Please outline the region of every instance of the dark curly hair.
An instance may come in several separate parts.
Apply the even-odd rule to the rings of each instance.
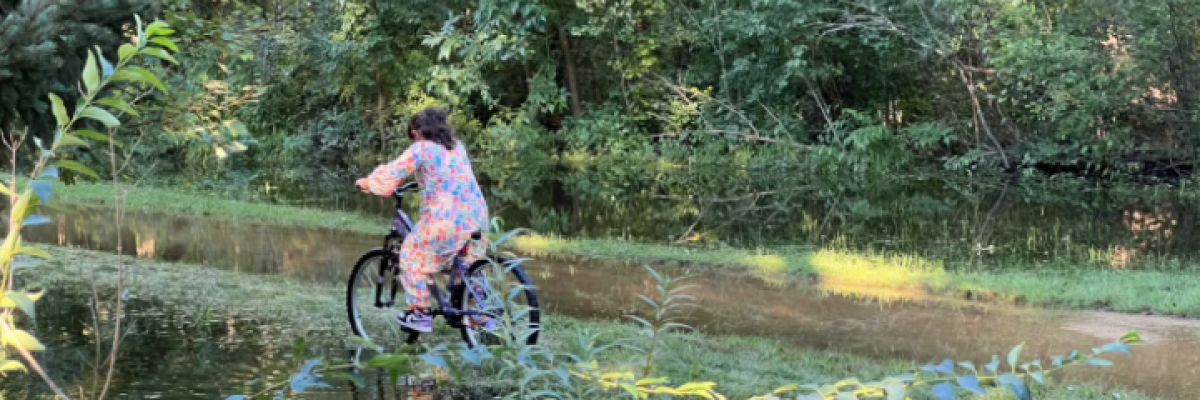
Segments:
[[[458,139],[454,130],[450,125],[448,121],[448,114],[447,110],[437,107],[428,107],[411,116],[406,133],[410,139],[415,139],[412,135],[412,130],[419,130],[425,139],[444,146],[447,150],[453,150],[457,144]]]

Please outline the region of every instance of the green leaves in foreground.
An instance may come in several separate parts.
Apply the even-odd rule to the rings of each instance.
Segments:
[[[1018,345],[1009,351],[1002,369],[1001,359],[997,354],[979,369],[970,361],[955,362],[948,358],[936,364],[927,364],[917,372],[865,383],[850,379],[827,385],[789,385],[776,389],[772,394],[752,398],[756,400],[778,400],[785,394],[804,400],[879,398],[894,399],[906,399],[909,391],[918,387],[929,386],[933,396],[939,400],[953,400],[962,392],[985,396],[992,390],[1008,390],[1020,400],[1031,400],[1030,381],[1043,385],[1047,375],[1062,368],[1079,363],[1096,366],[1111,366],[1112,362],[1099,356],[1109,353],[1123,353],[1133,355],[1129,345],[1144,343],[1136,332],[1129,332],[1117,341],[1095,349],[1088,355],[1073,351],[1066,355],[1052,357],[1048,368],[1044,367],[1041,360],[1019,363],[1024,344]]]
[[[83,93],[72,113],[57,94],[48,94],[58,131],[48,149],[39,137],[31,139],[36,146],[35,161],[24,187],[19,189],[15,179],[6,184],[0,183],[0,192],[7,196],[11,206],[8,221],[20,221],[18,225],[10,222],[8,233],[0,249],[1,282],[0,313],[0,376],[12,371],[27,371],[27,365],[36,366],[37,362],[31,352],[44,351],[45,347],[34,335],[17,327],[17,311],[31,319],[36,319],[35,303],[44,293],[15,290],[11,273],[18,265],[29,264],[27,260],[18,260],[18,256],[51,259],[50,255],[42,249],[22,245],[21,227],[52,222],[49,218],[36,212],[49,202],[53,194],[52,179],[59,179],[60,169],[65,169],[95,178],[99,175],[78,161],[55,159],[56,151],[70,148],[90,146],[84,138],[116,144],[112,137],[120,123],[119,116],[133,113],[130,105],[121,97],[125,92],[108,88],[117,74],[132,84],[142,84],[162,89],[161,82],[129,64],[135,55],[143,54],[172,62],[176,61],[161,48],[149,46],[153,44],[174,48],[174,44],[164,37],[172,32],[163,21],[155,21],[143,31],[141,19],[136,17],[140,39],[137,46],[126,44],[121,47],[120,58],[116,65],[103,58],[100,48],[90,49],[81,76]],[[95,121],[109,129],[107,135],[92,131],[73,131],[74,127],[83,120]],[[60,397],[67,397],[50,379],[47,383]],[[23,143],[24,135],[14,142]],[[100,98],[102,93],[109,93],[108,97]],[[154,41],[146,40],[146,36],[153,37]],[[25,363],[16,360],[22,358]]]
[[[59,132],[49,150],[55,150],[70,146],[89,146],[85,139],[112,143],[116,142],[111,135],[88,130],[74,131],[73,127],[82,120],[94,121],[111,130],[121,126],[120,115],[138,115],[131,104],[122,97],[124,91],[106,90],[115,83],[124,83],[152,88],[165,93],[167,89],[160,79],[147,69],[131,64],[139,54],[178,64],[178,61],[164,49],[178,50],[178,46],[168,36],[174,32],[166,23],[160,20],[143,27],[141,18],[135,15],[139,37],[136,45],[128,43],[122,45],[118,52],[118,59],[116,65],[104,58],[100,48],[89,49],[81,79],[85,94],[72,113],[68,112],[63,100],[54,93],[48,94]],[[79,163],[59,166],[95,178],[96,173]]]

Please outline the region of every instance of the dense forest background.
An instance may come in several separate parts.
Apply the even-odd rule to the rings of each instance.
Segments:
[[[154,95],[122,133],[133,179],[146,174],[166,183],[213,190],[231,188],[269,198],[281,193],[326,194],[345,190],[353,179],[396,155],[408,144],[400,130],[409,114],[428,105],[449,106],[493,198],[518,208],[527,202],[602,201],[621,207],[629,197],[710,197],[699,209],[752,198],[754,205],[737,204],[760,221],[788,214],[797,196],[825,198],[823,206],[867,212],[865,189],[897,184],[897,177],[1034,177],[1065,173],[1108,181],[1187,176],[1200,148],[1200,63],[1200,1],[842,0],[407,0],[403,1],[195,0],[0,1],[0,126],[47,132],[45,91],[55,91],[71,102],[85,44],[114,50],[135,11],[163,16],[176,30],[181,65],[161,64],[170,95]],[[874,197],[932,202],[926,190],[897,189]],[[551,209],[531,216],[542,230],[565,224]],[[681,219],[686,210],[664,215],[662,209],[641,211],[641,221]],[[86,164],[100,153],[79,155]]]

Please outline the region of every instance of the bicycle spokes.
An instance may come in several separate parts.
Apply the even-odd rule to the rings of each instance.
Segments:
[[[398,326],[396,315],[405,308],[401,297],[400,284],[396,279],[396,265],[390,254],[382,254],[362,261],[366,264],[357,269],[350,289],[349,298],[351,310],[351,322],[356,333],[378,343],[393,343],[404,337]]]

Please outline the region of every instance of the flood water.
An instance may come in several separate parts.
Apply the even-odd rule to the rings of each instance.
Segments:
[[[493,215],[502,217],[508,226],[573,237],[618,237],[647,242],[722,243],[741,247],[838,245],[946,260],[949,268],[977,266],[976,262],[1032,267],[1054,259],[1099,268],[1178,268],[1179,263],[1200,264],[1194,244],[1200,239],[1200,202],[1188,193],[1169,186],[1100,188],[1080,183],[1020,183],[979,179],[965,181],[930,177],[892,177],[863,182],[825,177],[793,177],[800,172],[770,170],[743,172],[696,167],[651,178],[618,168],[558,169],[548,172],[525,166],[513,171],[495,171],[483,167],[482,177]],[[320,207],[371,211],[387,217],[394,206],[390,199],[333,190],[325,192],[275,196],[273,200]]]
[[[108,399],[222,399],[255,381],[255,390],[244,390],[243,394],[262,390],[263,383],[287,382],[299,366],[308,359],[319,356],[335,362],[348,360],[352,353],[305,343],[299,345],[285,340],[287,327],[274,322],[229,317],[213,313],[198,313],[158,301],[133,298],[124,303],[123,331],[127,333],[122,343]],[[50,349],[41,354],[42,364],[51,376],[65,388],[96,389],[95,383],[104,381],[95,375],[92,366],[99,364],[90,308],[91,300],[89,289],[80,285],[47,288],[55,294],[39,301],[35,333]],[[433,393],[428,386],[396,387],[386,383],[386,377],[374,370],[359,371],[365,387],[358,388],[343,380],[329,379],[332,390],[305,393],[305,399],[391,399],[418,391]],[[10,375],[1,387],[0,396],[7,398],[33,398],[35,394],[46,394],[48,390],[30,375]],[[102,300],[97,308],[101,314],[113,311],[114,302]],[[430,400],[441,397],[408,397],[403,398]],[[307,338],[316,342],[333,338]]]
[[[1134,348],[1135,356],[1114,356],[1115,369],[1080,367],[1072,374],[1169,398],[1184,398],[1200,389],[1200,324],[1179,319],[1091,312],[1049,312],[930,301],[912,301],[881,305],[838,295],[821,295],[823,289],[745,274],[698,270],[696,295],[702,307],[689,320],[706,333],[762,336],[820,349],[840,350],[867,356],[933,361],[948,357],[986,362],[992,354],[1005,354],[1012,346],[1025,341],[1027,355],[1049,356],[1113,341],[1127,330],[1138,329],[1151,344]],[[129,213],[123,227],[112,226],[108,213],[84,212],[53,215],[53,223],[26,229],[26,238],[39,242],[111,251],[116,229],[122,229],[125,250],[143,257],[199,264],[250,273],[279,274],[314,282],[343,282],[358,255],[379,243],[381,237],[335,230],[275,226],[220,219],[189,218],[162,214]],[[137,339],[149,346],[162,346],[141,356],[130,357],[130,376],[139,376],[139,371],[155,371],[156,377],[121,390],[167,391],[188,389],[195,393],[226,394],[232,383],[266,369],[278,368],[279,374],[294,370],[296,363],[272,364],[281,357],[266,333],[256,330],[250,322],[235,334],[238,347],[222,347],[228,321],[203,321],[190,328],[178,328],[167,323],[182,317],[150,306],[167,317],[152,320],[165,327],[157,335]],[[653,289],[653,279],[638,267],[577,260],[543,260],[526,263],[546,310],[587,318],[617,318],[630,311],[636,295]],[[55,310],[63,316],[46,318],[65,332],[81,329],[68,321],[87,318],[87,308],[64,303]],[[201,363],[220,379],[207,379],[195,368],[164,368],[155,366],[167,359],[176,364]],[[208,327],[198,346],[187,332],[198,332]],[[674,275],[683,271],[663,266],[660,271]],[[155,381],[178,389],[157,388]]]

